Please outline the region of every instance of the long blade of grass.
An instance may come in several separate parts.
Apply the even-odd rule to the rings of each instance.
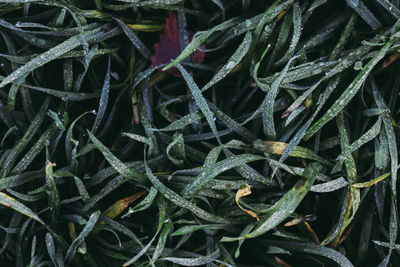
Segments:
[[[167,199],[179,207],[186,209],[192,212],[197,216],[207,221],[218,223],[229,223],[229,221],[223,218],[209,213],[198,207],[191,202],[185,199],[178,194],[167,187],[162,183],[154,176],[149,168],[145,162],[146,175],[156,189]]]
[[[67,254],[66,252],[65,260],[66,262],[70,262],[74,257],[76,253],[79,246],[83,243],[86,238],[93,230],[100,216],[100,211],[97,211],[92,214],[91,215],[85,226],[81,232],[78,236],[72,243],[68,249]]]
[[[15,145],[13,149],[7,157],[6,161],[3,163],[1,171],[1,176],[6,176],[13,166],[18,157],[31,140],[38,130],[45,118],[50,99],[48,96],[43,103],[39,111],[19,142]]]
[[[398,233],[398,223],[397,184],[397,177],[398,155],[395,133],[393,127],[390,117],[388,113],[383,113],[382,118],[387,138],[389,150],[391,161],[391,181],[390,185],[391,193],[391,211],[390,216],[389,231],[390,249],[388,255],[387,254],[388,261],[393,250],[395,245],[396,240]],[[372,91],[378,108],[383,109],[388,109],[379,91],[378,90],[374,80],[372,78],[371,82],[372,86]],[[385,262],[384,260],[382,266],[386,266]]]
[[[2,80],[0,84],[0,88],[1,88],[10,83],[23,76],[40,67],[77,47],[82,44],[82,39],[87,41],[95,38],[101,34],[100,27],[91,31],[89,31],[81,35],[74,36],[70,38],[62,43],[50,49],[38,56],[33,59],[10,74]]]
[[[221,143],[216,126],[214,120],[214,116],[209,107],[206,100],[202,94],[201,91],[197,85],[194,81],[191,75],[179,64],[178,63],[177,67],[182,74],[182,75],[186,82],[188,86],[197,105],[200,109],[204,115],[208,123],[218,142],[221,144]]]
[[[173,131],[182,129],[186,126],[191,124],[192,122],[200,120],[203,116],[203,115],[197,112],[195,113],[191,113],[177,120],[172,122],[172,123],[165,127],[160,129],[153,129],[156,131]]]
[[[201,174],[197,176],[194,182],[186,186],[182,192],[183,196],[187,198],[192,197],[206,185],[210,181],[215,177],[221,173],[228,170],[242,165],[246,163],[258,160],[264,159],[263,157],[255,155],[245,154],[233,156],[221,161],[214,164],[208,166],[203,170]]]
[[[43,220],[35,213],[29,208],[12,197],[2,192],[0,192],[0,204],[4,206],[8,207],[34,220],[47,227]]]
[[[160,259],[161,260],[168,261],[177,264],[181,266],[203,266],[207,264],[209,264],[216,260],[220,255],[220,252],[218,248],[217,250],[210,254],[206,256],[202,256],[198,255],[196,257],[190,258],[169,257],[165,257]]]
[[[228,75],[240,62],[249,50],[250,46],[252,42],[252,34],[249,30],[244,37],[242,42],[232,55],[225,65],[220,69],[206,85],[205,84],[201,90],[202,91],[204,91],[210,88],[214,85],[219,81]]]
[[[115,22],[116,20],[117,22],[123,31],[132,43],[145,58],[149,59],[151,54],[150,51],[145,45],[131,29],[131,28],[126,25],[125,23],[120,20],[116,18],[114,18]]]
[[[192,233],[199,230],[217,230],[226,227],[225,225],[221,224],[205,224],[203,225],[187,225],[179,228],[172,233],[172,236],[176,236],[185,235]]]
[[[277,96],[279,87],[291,64],[292,60],[296,59],[295,58],[291,58],[286,65],[279,75],[273,82],[270,88],[267,93],[267,94],[263,103],[264,104],[263,109],[262,117],[264,134],[271,139],[276,139],[276,133],[273,116],[275,99]]]
[[[394,40],[392,37],[369,62],[365,65],[363,69],[357,76],[343,93],[328,110],[315,124],[308,129],[304,137],[305,141],[310,138],[329,121],[332,119],[346,106],[359,90],[365,81],[369,74],[378,62],[384,57],[391,46]]]
[[[351,144],[347,146],[345,150],[338,156],[336,160],[339,160],[344,161],[346,157],[347,157],[356,150],[366,143],[374,139],[379,133],[381,129],[381,117],[379,117],[376,123],[366,132],[358,139]]]
[[[267,242],[272,245],[296,252],[311,254],[322,256],[330,259],[334,261],[341,266],[352,267],[353,265],[344,255],[335,250],[331,248],[325,247],[311,243],[307,243],[288,241],[278,241],[274,242]]]
[[[115,170],[123,176],[129,179],[132,179],[136,181],[141,181],[141,183],[144,179],[143,175],[128,167],[109,151],[109,149],[105,146],[89,131],[87,131],[90,139],[103,155],[105,158]]]
[[[342,177],[340,177],[338,178],[328,182],[315,185],[312,186],[310,190],[311,192],[322,193],[332,192],[342,188],[348,185],[348,181]]]
[[[110,82],[110,76],[111,78],[110,71],[111,60],[110,57],[108,59],[106,75],[104,79],[104,81],[99,104],[99,108],[96,114],[96,116],[94,124],[93,124],[91,132],[94,133],[96,132],[102,120],[105,113],[108,101],[109,96]]]
[[[369,10],[365,4],[360,0],[354,1],[356,0],[345,0],[348,4],[373,30],[375,30],[379,28],[383,26],[382,25],[379,20],[377,20],[373,13]]]
[[[163,69],[164,71],[169,69],[173,67],[197,50],[201,45],[203,43],[214,33],[228,28],[233,26],[237,23],[237,19],[236,18],[232,18],[232,19],[226,21],[214,27],[207,31],[200,31],[196,33],[192,40],[179,55],[178,57],[165,67]]]
[[[238,240],[254,238],[264,234],[277,226],[284,220],[293,213],[302,200],[310,189],[316,177],[317,173],[321,170],[321,166],[317,163],[311,163],[306,169],[303,174],[306,179],[300,179],[292,189],[288,191],[285,195],[270,208],[268,212],[269,214],[264,218],[260,222],[254,230],[247,234],[236,238],[224,237],[221,240],[221,242],[229,242]]]

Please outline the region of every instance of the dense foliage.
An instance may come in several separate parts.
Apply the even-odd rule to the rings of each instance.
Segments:
[[[399,266],[397,182],[399,119],[400,4],[398,0],[277,0],[114,0],[8,0],[0,2],[0,266],[294,266]]]

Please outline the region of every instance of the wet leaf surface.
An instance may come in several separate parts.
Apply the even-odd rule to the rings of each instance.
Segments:
[[[400,5],[398,0],[348,0],[344,1],[254,0],[171,0],[65,1],[9,0],[0,2],[0,266],[337,266],[396,266],[400,265],[398,231],[398,151],[400,107],[399,103]]]

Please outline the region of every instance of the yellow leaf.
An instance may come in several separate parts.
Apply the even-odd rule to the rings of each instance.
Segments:
[[[365,182],[360,183],[356,183],[352,184],[352,187],[355,188],[364,188],[369,187],[383,180],[388,177],[391,173],[389,172],[387,173],[382,175],[372,180]]]
[[[74,222],[70,221],[68,224],[69,234],[71,238],[71,240],[75,240],[77,237],[75,226]]]
[[[154,32],[161,31],[163,29],[163,25],[154,25],[136,24],[127,24],[127,26],[133,30],[137,31],[148,32]]]
[[[114,218],[118,216],[121,213],[133,202],[140,197],[146,193],[146,190],[144,190],[137,193],[122,199],[116,202],[105,210],[103,213],[105,215],[113,219]]]
[[[250,210],[248,210],[244,208],[239,204],[239,200],[240,198],[251,194],[252,193],[249,185],[247,184],[243,184],[237,192],[236,195],[235,200],[240,209],[241,209],[248,214],[254,218],[255,218],[259,221],[260,220],[257,214],[254,212]]]
[[[294,219],[290,221],[289,221],[282,226],[287,227],[288,227],[296,225],[304,221],[302,218],[296,218]]]

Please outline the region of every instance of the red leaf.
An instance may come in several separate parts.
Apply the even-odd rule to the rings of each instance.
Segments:
[[[177,16],[173,12],[169,11],[164,28],[160,36],[160,42],[154,45],[155,54],[150,58],[153,65],[158,65],[166,63],[169,63],[179,55],[181,51],[179,41],[179,29],[178,25]],[[203,62],[206,53],[199,51],[201,50],[196,50],[191,56],[191,61],[194,63],[199,63]],[[167,72],[174,75],[174,76],[181,77],[180,73],[175,67],[165,71]],[[188,32],[189,40],[193,39],[192,38],[192,33]],[[202,45],[201,48],[205,50],[205,45]],[[159,68],[160,72],[163,68]]]

